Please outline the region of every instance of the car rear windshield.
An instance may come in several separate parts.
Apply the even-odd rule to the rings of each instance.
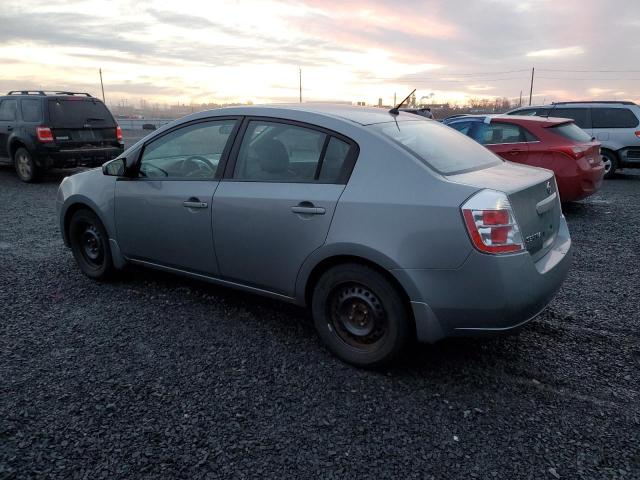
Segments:
[[[95,99],[79,99],[75,98],[71,99],[58,98],[49,100],[48,105],[49,115],[49,119],[53,127],[73,128],[98,128],[115,127],[115,122],[111,114],[103,103]]]
[[[556,125],[548,128],[553,132],[565,138],[578,142],[582,143],[591,142],[592,138],[588,133],[583,130],[574,123],[570,122]]]
[[[378,124],[370,126],[378,131],[426,163],[435,170],[444,175],[449,175],[487,167],[501,163],[501,159],[473,140],[451,128],[433,121],[403,121]]]

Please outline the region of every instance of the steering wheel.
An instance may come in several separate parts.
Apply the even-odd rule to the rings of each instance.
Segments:
[[[149,162],[145,163],[144,164],[144,168],[145,168],[151,167],[163,173],[165,177],[169,177],[169,173],[165,170]],[[148,177],[145,172],[141,168],[139,171],[139,175],[143,177]]]
[[[187,173],[185,173],[185,177],[190,177],[195,176],[199,174],[204,173],[202,176],[212,176],[215,174],[216,168],[211,161],[204,157],[199,155],[194,155],[189,157],[184,160],[182,166],[182,171]],[[188,164],[195,165],[189,169]]]

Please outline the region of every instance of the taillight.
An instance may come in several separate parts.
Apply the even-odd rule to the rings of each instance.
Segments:
[[[122,144],[123,138],[122,130],[120,126],[117,126],[116,129],[116,137],[118,142]]]
[[[36,132],[38,141],[44,143],[49,142],[53,142],[54,140],[53,134],[50,128],[48,127],[37,127]]]
[[[473,244],[481,252],[494,254],[518,252],[524,250],[524,246],[519,228],[507,197],[504,193],[492,190],[482,190],[464,203],[461,208],[465,224]]]
[[[637,137],[640,137],[640,131],[636,131],[635,134]]]

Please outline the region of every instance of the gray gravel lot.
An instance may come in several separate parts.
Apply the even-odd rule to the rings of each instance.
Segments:
[[[565,209],[575,245],[575,264],[565,285],[547,310],[516,337],[481,340],[459,340],[415,348],[392,368],[377,372],[360,371],[337,361],[319,344],[306,310],[249,295],[148,270],[133,269],[114,283],[98,283],[83,277],[59,236],[54,203],[57,186],[65,172],[54,172],[38,185],[21,184],[9,168],[0,168],[0,478],[253,478],[276,477],[466,479],[640,479],[640,316],[637,297],[640,283],[640,174],[627,172],[607,182],[599,195]]]

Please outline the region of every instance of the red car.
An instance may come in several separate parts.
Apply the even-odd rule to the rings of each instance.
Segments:
[[[561,199],[563,202],[580,200],[596,192],[601,186],[604,174],[604,165],[601,159],[599,142],[594,142],[591,136],[581,129],[570,119],[529,116],[497,115],[495,116],[474,116],[454,117],[444,123],[474,139],[504,159],[509,161],[552,170],[555,174]]]

